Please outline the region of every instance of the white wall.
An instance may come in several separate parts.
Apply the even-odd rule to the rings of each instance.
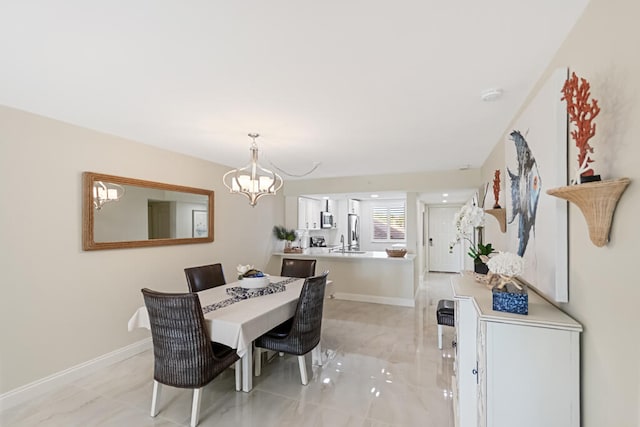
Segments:
[[[637,264],[640,233],[637,217],[640,206],[640,169],[637,164],[640,157],[640,119],[640,56],[638,48],[640,41],[640,2],[627,0],[591,0],[583,15],[561,47],[529,97],[533,98],[544,82],[556,68],[566,66],[591,83],[591,96],[598,100],[602,111],[595,120],[597,125],[596,136],[589,142],[595,149],[596,162],[592,165],[605,179],[627,177],[632,181],[617,206],[611,233],[611,242],[601,249],[591,244],[583,214],[573,205],[569,205],[569,303],[560,305],[562,309],[584,325],[581,349],[581,398],[582,426],[587,427],[615,426],[620,427],[638,427],[640,423],[638,407],[640,400],[640,311],[638,307],[640,292]],[[504,167],[503,146],[506,133],[482,169],[483,180],[489,180],[495,167]],[[575,170],[577,153],[571,141],[569,153],[570,174]],[[494,231],[491,241],[498,241],[501,237]]]
[[[227,167],[0,106],[0,193],[2,197],[0,224],[2,291],[0,302],[0,394],[123,347],[148,336],[147,330],[127,332],[127,321],[136,308],[143,304],[139,289],[147,287],[162,291],[187,291],[183,268],[221,261],[227,278],[234,278],[236,264],[268,265],[274,242],[271,227],[284,221],[284,201],[281,195],[262,199],[254,209],[245,197],[229,194],[223,186],[221,178]],[[83,170],[215,190],[214,243],[82,252],[81,183]]]
[[[296,196],[310,194],[370,193],[388,191],[413,192],[422,192],[427,193],[445,190],[466,190],[477,187],[480,180],[480,169],[469,169],[465,170],[450,170],[430,172],[400,174],[392,175],[381,175],[316,179],[288,181],[283,189],[285,196]],[[290,215],[289,209],[294,207],[287,205],[287,222]]]

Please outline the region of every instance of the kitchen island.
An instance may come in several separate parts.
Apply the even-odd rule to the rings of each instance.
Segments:
[[[277,260],[271,265],[280,267],[282,258],[317,259],[316,274],[329,270],[329,279],[333,282],[332,287],[329,291],[335,298],[348,300],[405,306],[413,307],[417,288],[414,278],[414,264],[415,254],[407,254],[403,257],[399,258],[388,257],[386,253],[381,251],[351,252],[330,251],[322,248],[311,248],[302,253],[289,253],[277,252],[272,255]],[[272,273],[279,274],[279,270]]]

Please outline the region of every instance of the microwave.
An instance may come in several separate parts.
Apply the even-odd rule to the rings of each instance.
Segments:
[[[325,211],[326,212],[321,212],[321,216],[320,220],[321,228],[332,228],[334,227],[334,223],[333,214]]]

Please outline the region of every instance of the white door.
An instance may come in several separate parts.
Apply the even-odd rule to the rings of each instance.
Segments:
[[[443,272],[458,272],[462,270],[461,244],[455,245],[451,254],[449,251],[449,245],[455,238],[455,229],[453,223],[454,214],[458,211],[459,207],[428,207],[428,238],[427,242],[429,257],[429,270]]]

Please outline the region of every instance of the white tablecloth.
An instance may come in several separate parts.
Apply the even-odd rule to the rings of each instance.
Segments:
[[[223,308],[212,311],[204,315],[211,340],[237,349],[238,356],[244,357],[255,339],[279,324],[292,317],[295,313],[295,309],[304,283],[304,278],[285,285],[287,291],[252,298],[240,301]],[[234,282],[222,286],[198,292],[201,306],[204,307],[221,301],[230,298],[225,288],[239,286],[239,282]],[[128,330],[131,331],[135,328],[141,328],[151,329],[146,306],[139,307],[128,322]],[[282,277],[270,276],[271,283],[287,279]]]

